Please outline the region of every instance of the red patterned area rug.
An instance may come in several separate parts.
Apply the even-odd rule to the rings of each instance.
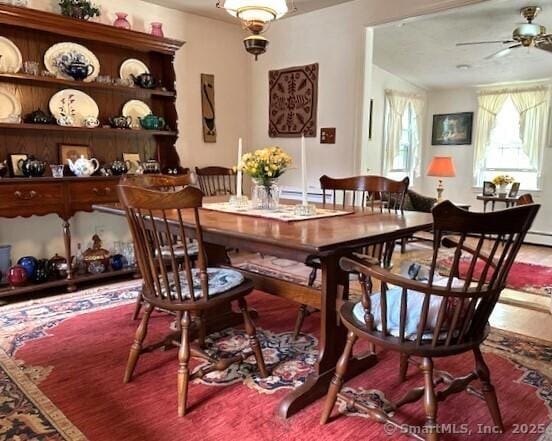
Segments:
[[[551,297],[547,290],[552,287],[552,267],[523,262],[514,262],[507,281],[507,287],[515,290],[533,293],[549,297]],[[464,277],[468,273],[470,262],[469,258],[460,260],[460,277]],[[484,266],[483,262],[478,262],[474,271],[474,278],[478,280],[483,270]],[[453,258],[451,258],[441,261],[440,265],[447,269],[451,267],[453,263]]]
[[[188,441],[211,440],[358,440],[373,441],[410,439],[405,436],[352,413],[342,404],[335,410],[333,420],[323,427],[318,424],[322,399],[286,421],[275,416],[276,407],[284,396],[304,381],[317,357],[317,314],[308,318],[303,329],[305,334],[294,343],[290,337],[298,306],[259,292],[252,294],[249,303],[260,313],[257,323],[265,357],[273,374],[264,380],[258,377],[252,356],[224,372],[211,374],[190,386],[189,415],[179,419],[176,412],[176,350],[142,355],[133,382],[124,386],[122,379],[127,355],[137,323],[131,320],[134,298],[140,285],[133,283],[0,308],[0,440],[35,441],[79,440],[84,439],[103,441],[184,439]],[[551,422],[552,410],[551,364],[552,354],[549,344],[501,332],[493,332],[484,349],[498,392],[507,432],[501,436],[483,433],[492,425],[485,404],[474,396],[463,393],[454,396],[439,406],[439,420],[449,432],[441,437],[445,440],[485,441],[494,439],[507,441],[538,440]],[[388,399],[395,399],[423,379],[413,368],[407,382],[401,385],[397,380],[398,356],[389,352],[380,352],[378,365],[347,384],[347,389],[359,399],[377,407]],[[243,330],[236,328],[209,336],[216,352],[230,354],[247,348]],[[474,367],[470,356],[460,356],[436,361],[436,367],[454,374],[465,374]],[[152,343],[165,334],[172,320],[161,312],[153,314],[148,340]],[[423,424],[424,417],[420,402],[403,407],[396,417],[410,425]]]

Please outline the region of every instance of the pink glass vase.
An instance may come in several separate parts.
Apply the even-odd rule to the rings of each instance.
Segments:
[[[114,21],[113,26],[120,28],[129,30],[131,29],[131,25],[129,21],[127,19],[128,14],[126,13],[118,12],[116,13],[117,19]]]
[[[158,22],[152,22],[151,25],[151,35],[153,35],[159,37],[164,37],[164,33],[162,27],[162,23]]]

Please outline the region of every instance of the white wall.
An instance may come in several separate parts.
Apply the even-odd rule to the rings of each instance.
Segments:
[[[481,188],[473,188],[473,158],[474,152],[473,145],[465,146],[431,146],[432,115],[436,114],[466,112],[474,112],[474,135],[477,128],[477,93],[475,88],[462,88],[458,89],[436,90],[428,92],[427,99],[427,112],[422,173],[426,170],[433,156],[452,156],[457,170],[457,177],[444,179],[445,192],[444,196],[455,202],[467,203],[472,205],[472,210],[482,211],[483,207],[482,202],[476,200],[476,195],[481,193]],[[543,204],[532,230],[552,234],[552,183],[552,151],[551,147],[545,147],[543,183],[541,191],[532,193],[536,202]],[[438,179],[425,176],[422,187],[424,194],[434,194]],[[535,243],[547,243],[552,244],[552,238],[532,235],[528,238]],[[504,206],[501,204],[497,204],[497,208]]]
[[[452,156],[457,172],[457,177],[444,179],[445,197],[455,202],[472,204],[477,208],[480,204],[476,202],[474,192],[472,188],[473,178],[473,146],[431,146],[431,139],[433,114],[468,112],[474,112],[474,126],[477,119],[477,100],[475,88],[462,88],[450,90],[429,91],[427,95],[426,112],[426,124],[424,136],[422,165],[423,183],[421,188],[424,194],[432,195],[436,194],[437,178],[427,177],[425,173],[431,160],[435,156]]]
[[[372,174],[382,174],[383,164],[384,130],[385,108],[385,90],[388,89],[409,93],[414,93],[422,95],[426,94],[425,89],[417,86],[375,65],[372,65],[371,82],[371,91],[370,96],[373,100],[372,127],[372,139],[366,139],[363,143],[363,155],[362,172]],[[417,187],[421,184],[417,181],[412,183],[412,186]],[[363,123],[368,124],[367,119]]]
[[[175,63],[177,82],[177,105],[180,135],[177,147],[183,166],[201,166],[215,163],[229,166],[235,164],[238,136],[247,138],[249,125],[248,101],[250,56],[242,49],[243,32],[239,26],[186,13],[135,0],[94,0],[102,9],[101,22],[112,23],[115,17],[114,12],[125,11],[129,13],[129,20],[135,30],[148,31],[151,21],[163,21],[165,36],[186,41],[185,45],[177,54]],[[42,257],[50,257],[56,252],[60,253],[64,250],[61,234],[61,222],[55,215],[42,218],[0,220],[0,243],[12,243],[12,259],[28,254]],[[110,246],[114,240],[129,239],[125,219],[115,219],[111,215],[79,214],[72,220],[75,246],[77,242],[88,243],[97,225],[105,230],[105,245]],[[210,73],[215,75],[218,139],[216,144],[207,144],[203,142],[201,115],[200,73]],[[29,6],[37,9],[58,12],[57,0],[31,0]]]
[[[307,146],[309,153],[309,186],[319,186],[318,177],[325,173],[337,176],[348,176],[360,172],[360,147],[363,137],[362,130],[364,85],[365,65],[372,60],[365,60],[365,27],[442,10],[452,7],[475,3],[480,0],[419,0],[415,2],[408,0],[358,0],[351,2],[288,18],[273,24],[266,35],[271,43],[267,53],[259,58],[252,68],[250,101],[251,111],[251,149],[276,144],[287,150],[294,158],[299,158],[299,139],[269,138],[268,133],[268,70],[276,69],[318,62],[320,66],[318,111],[318,127],[337,127],[337,139],[335,145],[320,144],[319,138],[307,138]],[[282,181],[285,186],[300,186],[300,178],[298,170],[283,175]]]

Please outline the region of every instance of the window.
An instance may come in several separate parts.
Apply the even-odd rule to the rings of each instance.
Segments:
[[[400,180],[407,176],[412,177],[412,173],[414,166],[415,150],[418,145],[418,130],[415,111],[411,102],[406,103],[405,111],[402,116],[400,137],[398,146],[387,159],[384,165],[385,175],[392,179]],[[385,129],[385,136],[388,137],[391,130],[391,107],[386,104]]]
[[[523,143],[520,132],[520,115],[513,102],[510,96],[505,101],[496,117],[495,127],[491,130],[489,146],[486,150],[484,161],[484,169],[482,175],[482,181],[490,181],[496,176],[500,174],[507,174],[512,176],[520,183],[522,188],[527,189],[537,189],[537,169],[531,165],[530,159],[523,149]]]
[[[478,186],[500,174],[508,174],[521,184],[521,189],[532,190],[539,189],[542,179],[544,148],[548,141],[548,130],[550,106],[550,87],[546,85],[537,85],[532,87],[481,90],[478,94],[478,112],[474,146],[474,160],[473,164],[474,184]]]

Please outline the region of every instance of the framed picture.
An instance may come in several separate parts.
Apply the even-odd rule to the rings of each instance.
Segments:
[[[19,161],[21,160],[25,160],[29,157],[28,156],[27,154],[10,154],[9,157],[9,167],[11,176],[16,177],[20,177],[24,176],[18,165]]]
[[[140,165],[141,159],[139,154],[137,153],[123,153],[123,161],[127,162],[127,160],[129,164],[128,166],[128,170],[127,174],[136,174],[137,171]]]
[[[472,141],[473,112],[463,112],[465,113],[445,114],[441,114],[433,115],[432,145],[470,145]]]
[[[373,118],[374,100],[372,99],[370,99],[369,110],[369,118],[368,135],[368,139],[371,140],[373,136]]]
[[[83,155],[86,159],[90,159],[91,155],[91,151],[88,145],[84,145],[58,144],[58,152],[59,164],[68,165],[67,160],[70,159],[74,161],[78,159]]]
[[[511,198],[516,198],[520,189],[520,184],[519,182],[515,182],[513,183],[508,196]]]
[[[492,196],[494,195],[496,191],[496,187],[494,183],[489,181],[485,181],[483,184],[483,196]]]

